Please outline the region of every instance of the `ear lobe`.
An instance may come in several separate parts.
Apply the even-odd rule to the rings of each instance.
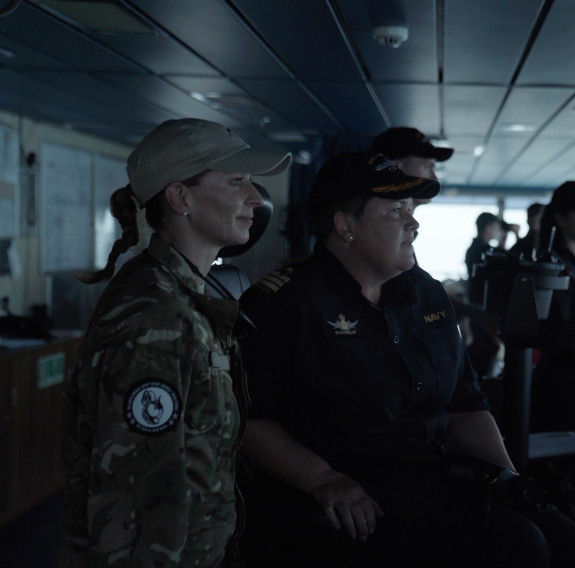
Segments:
[[[170,208],[176,213],[180,215],[184,213],[185,210],[189,209],[189,205],[187,199],[187,187],[180,182],[173,182],[167,186],[165,190],[165,194],[166,200]]]
[[[353,235],[354,227],[353,222],[353,218],[349,215],[343,212],[339,211],[334,214],[333,221],[334,229],[336,234],[343,239],[347,241],[351,239],[348,238]]]

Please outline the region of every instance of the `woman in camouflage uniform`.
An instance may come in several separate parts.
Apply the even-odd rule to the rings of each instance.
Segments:
[[[74,414],[67,457],[70,469],[62,523],[64,538],[57,567],[213,567],[233,564],[237,518],[234,482],[238,446],[243,430],[244,383],[236,346],[231,334],[238,310],[235,300],[215,298],[204,293],[205,277],[221,247],[247,242],[255,208],[263,202],[250,180],[250,175],[273,175],[289,167],[290,154],[253,149],[223,126],[203,120],[187,119],[165,122],[148,134],[129,156],[127,168],[130,184],[111,195],[111,210],[123,228],[122,237],[115,242],[105,269],[80,276],[84,282],[95,282],[112,277],[118,256],[138,242],[137,205],[145,209],[147,222],[155,231],[147,249],[124,264],[102,294],[79,353],[78,363],[68,388]]]

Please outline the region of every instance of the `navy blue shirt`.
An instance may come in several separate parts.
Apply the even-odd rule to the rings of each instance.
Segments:
[[[334,468],[360,479],[362,475],[394,467],[400,458],[411,459],[430,455],[447,436],[448,413],[489,409],[479,388],[460,336],[456,315],[442,285],[417,266],[383,285],[380,303],[376,306],[362,295],[360,285],[321,244],[308,260],[274,271],[248,290],[241,298],[242,309],[255,323],[257,330],[241,340],[242,354],[246,367],[251,398],[249,417],[273,419],[281,423],[302,444],[322,456]]]

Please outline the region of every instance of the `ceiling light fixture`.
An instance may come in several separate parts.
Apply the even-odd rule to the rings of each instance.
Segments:
[[[255,99],[245,94],[237,93],[228,94],[219,92],[206,92],[204,93],[193,91],[189,94],[194,99],[215,109],[229,108],[230,109],[263,109],[264,107]]]
[[[16,57],[15,56],[15,53],[9,50],[2,48],[0,48],[0,58],[7,58],[7,59]]]
[[[533,124],[523,123],[511,123],[503,126],[503,130],[510,132],[530,132],[536,130],[536,128]]]
[[[473,155],[476,157],[480,157],[485,151],[485,146],[482,144],[475,146],[473,150]]]

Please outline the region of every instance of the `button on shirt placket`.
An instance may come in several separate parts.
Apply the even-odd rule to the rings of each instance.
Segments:
[[[400,328],[397,318],[390,312],[386,311],[386,317],[389,333],[389,339],[405,361],[409,360],[410,354],[405,351],[405,343],[402,339],[402,331]],[[419,379],[416,383],[414,375],[410,373],[413,389],[413,396],[415,399],[419,399],[423,397],[425,393],[424,383]]]

